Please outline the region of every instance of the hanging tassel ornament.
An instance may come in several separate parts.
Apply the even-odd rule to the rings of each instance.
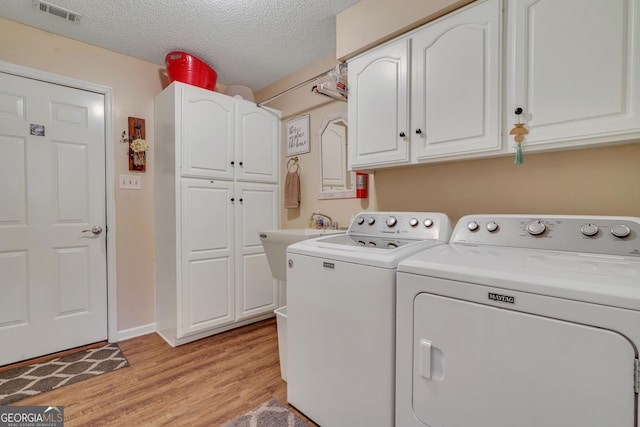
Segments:
[[[510,131],[510,135],[514,135],[514,139],[516,143],[516,155],[515,159],[514,164],[523,164],[522,143],[524,139],[524,135],[528,134],[528,130],[525,128],[523,123],[516,123],[514,128]],[[518,122],[520,122],[522,112],[522,108],[516,108],[515,113],[518,117]]]

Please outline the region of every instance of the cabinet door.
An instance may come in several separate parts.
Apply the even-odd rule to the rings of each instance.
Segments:
[[[278,113],[274,110],[270,110],[258,107],[254,104],[247,101],[238,100],[236,104],[236,127],[235,176],[237,180],[243,181],[277,183],[279,178],[280,119]]]
[[[509,3],[509,18],[507,84],[506,133],[516,119],[513,113],[517,106],[524,110],[524,122],[529,131],[522,146],[527,150],[561,148],[629,139],[640,132],[640,28],[640,5],[638,0],[514,0]]]
[[[233,186],[231,182],[190,179],[184,179],[181,186],[181,226],[182,260],[181,267],[182,287],[177,291],[181,300],[178,305],[179,310],[178,319],[178,337],[234,322],[234,241],[233,228],[234,224],[233,207]]]
[[[411,125],[412,155],[414,162],[425,161],[445,156],[462,155],[501,149],[500,126],[500,102],[501,0],[486,0],[475,2],[471,5],[431,23],[412,36],[412,78]]]
[[[210,91],[187,85],[182,85],[182,118],[175,118],[182,127],[180,133],[182,137],[182,175],[188,177],[205,177],[233,179],[234,170],[231,163],[233,159],[234,129],[234,99],[230,97]]]
[[[405,164],[409,162],[409,121],[408,112],[409,92],[408,77],[409,39],[402,39],[360,56],[350,61],[348,66],[349,96],[348,110],[349,122],[348,134],[349,144],[349,169],[355,169],[378,166]]]
[[[259,237],[259,231],[277,228],[278,224],[278,199],[279,191],[277,185],[238,183],[236,187],[236,223],[237,261],[236,300],[237,320],[251,317],[259,314],[271,312],[278,307],[278,292],[277,280],[273,279],[271,271]]]

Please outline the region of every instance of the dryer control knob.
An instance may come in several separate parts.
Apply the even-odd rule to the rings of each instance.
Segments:
[[[361,216],[356,219],[358,220],[356,220],[358,225],[362,225],[363,224],[365,220],[364,217]]]
[[[526,229],[527,232],[531,235],[535,236],[540,235],[546,231],[546,226],[542,221],[538,220],[531,222],[527,224]]]
[[[589,237],[594,236],[598,233],[598,228],[595,224],[587,223],[589,224],[584,224],[582,225],[580,230],[582,234]]]
[[[611,233],[615,236],[619,238],[624,238],[629,236],[631,232],[630,228],[628,226],[624,225],[616,225],[611,228]]]
[[[498,230],[498,225],[496,222],[492,221],[491,221],[487,223],[486,228],[489,232],[494,232]]]
[[[474,221],[470,221],[467,225],[468,230],[473,232],[478,230],[479,229],[479,225],[478,222]]]
[[[389,227],[394,227],[397,223],[397,218],[393,216],[389,216],[386,221],[386,225]]]
[[[432,227],[434,223],[432,219],[428,218],[424,220],[423,223],[426,228],[428,228]]]
[[[411,218],[409,221],[410,226],[412,227],[416,227],[419,223],[419,221],[415,218]]]
[[[376,221],[374,217],[370,217],[367,222],[368,222],[369,225],[373,225],[375,222]]]

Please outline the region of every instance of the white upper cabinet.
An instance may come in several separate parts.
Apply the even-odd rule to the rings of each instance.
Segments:
[[[350,61],[348,68],[349,92],[348,112],[349,122],[348,132],[349,146],[349,169],[355,169],[376,166],[405,164],[409,162],[409,118],[408,114],[409,92],[408,75],[409,55],[409,39],[404,38],[362,55]]]
[[[234,158],[234,126],[235,102],[233,98],[210,91],[184,84],[174,84],[174,90],[181,92],[182,96],[176,98],[181,99],[182,105],[181,111],[182,121],[176,120],[176,126],[181,126],[182,144],[182,176],[227,179],[234,179],[234,168],[232,163]]]
[[[278,183],[278,178],[280,121],[279,112],[258,107],[253,103],[184,84],[175,84],[174,90],[182,92],[182,123],[180,121],[182,137],[182,176],[189,177],[228,179],[257,182]]]
[[[517,107],[523,108],[522,120],[529,131],[522,145],[525,151],[566,148],[621,141],[640,137],[640,39],[639,35],[640,13],[639,0],[513,0],[508,3],[507,72],[507,101],[504,130],[508,133],[516,119],[514,112]]]
[[[349,164],[351,169],[392,166],[438,160],[442,158],[459,158],[502,149],[500,127],[501,29],[502,13],[500,0],[478,0],[472,4],[426,25],[398,39],[357,57],[349,62]]]
[[[567,149],[636,141],[640,140],[640,0],[479,0],[354,58],[349,61],[349,168],[365,169],[440,161],[503,155],[515,150],[514,137],[509,133],[515,124],[523,124],[527,131],[522,146],[524,152]]]
[[[279,172],[278,168],[279,158],[280,113],[276,111],[258,107],[251,102],[238,100],[236,104],[236,119],[235,123],[236,149],[234,163],[236,171],[235,176],[237,180],[242,181],[277,183],[279,178]]]
[[[500,113],[500,83],[501,9],[499,0],[476,1],[472,6],[434,22],[412,35],[412,79],[411,124],[412,158],[415,162],[428,161],[439,157],[500,150],[501,144]]]

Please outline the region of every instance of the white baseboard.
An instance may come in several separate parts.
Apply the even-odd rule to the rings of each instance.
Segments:
[[[156,332],[157,328],[156,323],[152,323],[150,324],[141,326],[120,331],[118,331],[118,341],[121,341],[152,333]]]

